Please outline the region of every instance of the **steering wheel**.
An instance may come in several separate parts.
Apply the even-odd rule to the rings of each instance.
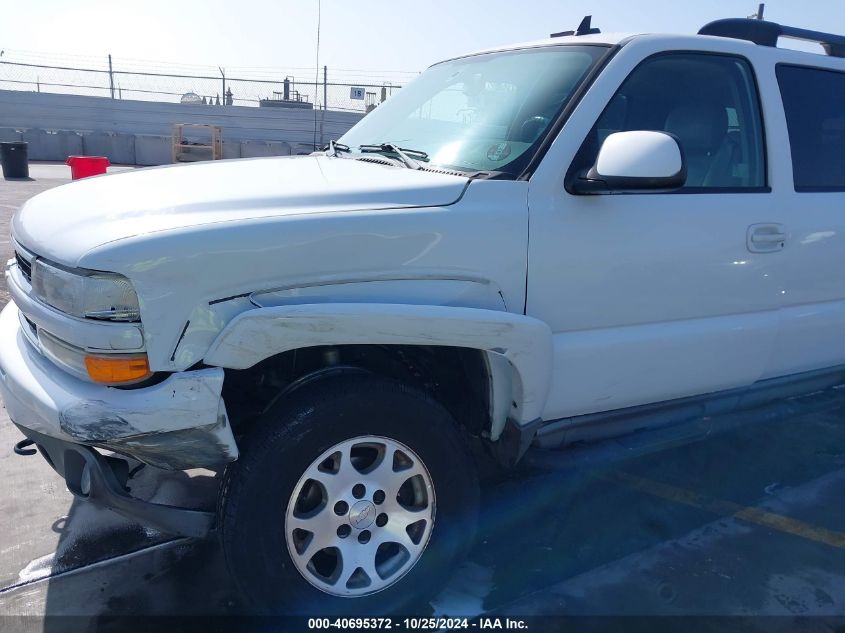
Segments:
[[[546,117],[537,115],[529,118],[522,123],[520,130],[519,141],[527,143],[533,143],[547,127],[549,123],[549,119]]]

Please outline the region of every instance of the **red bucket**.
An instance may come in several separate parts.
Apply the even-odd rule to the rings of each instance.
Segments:
[[[73,180],[84,178],[97,175],[105,174],[110,163],[107,157],[95,156],[71,156],[66,159],[66,164],[70,166]]]

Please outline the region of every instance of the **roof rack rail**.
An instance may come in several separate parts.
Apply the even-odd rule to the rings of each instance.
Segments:
[[[591,27],[591,22],[592,16],[587,14],[582,20],[577,28],[578,29],[549,34],[551,38],[567,36],[580,36],[601,33],[600,29]]]
[[[845,36],[786,26],[764,20],[735,18],[718,20],[705,25],[699,32],[700,35],[709,35],[746,40],[762,46],[777,47],[778,41],[780,37],[817,43],[822,46],[827,55],[840,58],[845,57]]]

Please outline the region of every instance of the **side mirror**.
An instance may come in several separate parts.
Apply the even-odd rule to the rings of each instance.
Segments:
[[[676,137],[663,132],[653,131],[629,131],[610,134],[601,146],[595,165],[574,179],[571,185],[573,193],[584,195],[634,192],[643,191],[673,191],[685,185],[687,173],[684,155]]]

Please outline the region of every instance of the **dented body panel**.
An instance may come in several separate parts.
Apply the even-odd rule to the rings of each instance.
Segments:
[[[17,306],[11,302],[0,314],[0,392],[10,417],[18,426],[64,441],[101,447],[129,454],[152,465],[172,469],[220,465],[237,458],[238,453],[221,396],[224,371],[216,368],[174,374],[158,384],[138,389],[124,390],[84,382],[60,370],[34,350],[21,331]]]
[[[546,401],[551,369],[551,331],[545,323],[526,316],[500,311],[471,308],[423,305],[327,303],[268,307],[248,311],[236,316],[211,346],[204,360],[206,364],[242,370],[281,352],[312,346],[364,344],[449,346],[483,350],[503,357],[511,367],[511,374],[507,377],[508,393],[514,397],[509,415],[521,423],[528,423],[539,417]],[[504,425],[499,405],[500,418],[496,427]]]

